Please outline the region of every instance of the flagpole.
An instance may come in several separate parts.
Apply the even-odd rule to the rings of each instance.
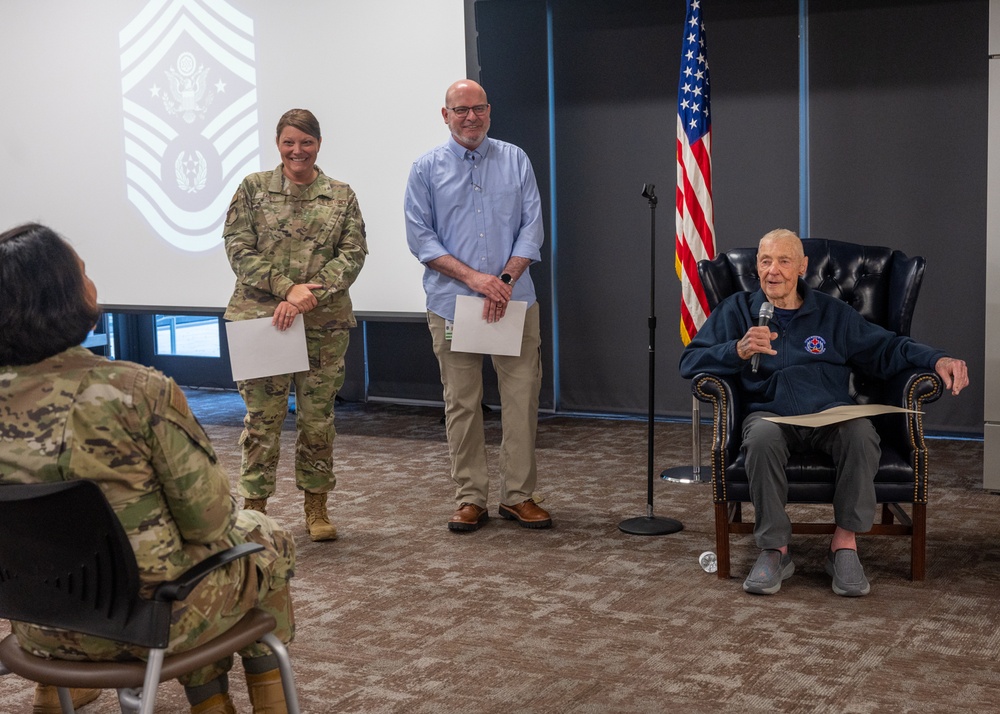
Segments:
[[[668,468],[661,472],[661,479],[667,481],[686,484],[697,483],[705,483],[709,482],[701,477],[701,467],[700,412],[700,406],[697,398],[692,396],[692,465],[688,465]]]
[[[709,68],[700,0],[687,0],[678,97],[677,132],[677,176],[676,261],[678,277],[681,281],[681,337],[686,346],[707,318],[707,307],[697,269],[699,260],[712,258],[714,253],[714,212],[711,187],[711,125]],[[703,483],[700,447],[700,407],[697,399],[692,396],[692,465],[669,468],[662,472],[661,479],[682,483]]]
[[[648,363],[648,418],[647,441],[647,515],[624,520],[619,523],[619,529],[625,533],[637,535],[663,535],[677,532],[683,529],[683,525],[677,520],[655,516],[653,510],[653,498],[654,470],[653,466],[654,448],[654,395],[655,357],[655,329],[656,325],[655,308],[655,210],[657,201],[654,184],[645,184],[641,195],[648,199],[650,211],[650,309],[648,321],[649,332]]]

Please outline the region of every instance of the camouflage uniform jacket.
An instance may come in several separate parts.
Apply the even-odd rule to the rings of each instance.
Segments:
[[[237,277],[236,286],[224,316],[230,321],[271,316],[290,288],[295,284],[318,283],[324,287],[312,290],[319,304],[304,316],[306,329],[341,329],[355,326],[356,322],[348,290],[359,274],[368,251],[364,223],[355,193],[349,185],[329,178],[320,169],[317,179],[307,186],[299,186],[285,178],[280,165],[273,171],[250,174],[241,183],[230,205],[223,236],[230,263]]]
[[[47,482],[85,478],[98,483],[121,521],[135,553],[146,594],[160,581],[172,579],[212,552],[231,545],[237,510],[230,484],[203,429],[190,410],[183,393],[173,381],[153,369],[122,361],[113,362],[76,346],[31,366],[0,366],[0,483]]]

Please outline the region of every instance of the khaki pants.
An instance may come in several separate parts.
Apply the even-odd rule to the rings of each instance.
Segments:
[[[535,451],[539,398],[542,374],[540,354],[539,308],[537,302],[527,310],[520,356],[491,356],[498,379],[501,400],[502,438],[499,463],[501,504],[515,505],[531,497],[537,481]],[[451,342],[445,340],[445,319],[429,311],[427,317],[435,354],[439,363],[444,394],[447,436],[451,463],[451,476],[457,485],[456,503],[468,502],[486,508],[489,488],[482,407],[483,389],[482,371],[483,355],[451,351]]]

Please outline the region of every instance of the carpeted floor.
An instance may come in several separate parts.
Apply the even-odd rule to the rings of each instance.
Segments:
[[[927,581],[908,580],[908,541],[896,538],[860,538],[861,555],[873,587],[868,598],[848,599],[835,596],[823,568],[827,537],[799,537],[792,543],[797,572],[773,598],[745,595],[739,585],[757,554],[749,536],[734,542],[734,578],[723,582],[699,567],[698,555],[715,547],[709,486],[661,481],[660,470],[690,463],[690,425],[656,424],[655,514],[681,520],[685,530],[666,536],[629,536],[617,528],[623,519],[646,515],[647,442],[645,422],[550,417],[541,419],[538,438],[539,490],[556,523],[550,531],[529,531],[497,517],[494,492],[489,523],[476,534],[452,534],[444,526],[454,507],[440,410],[422,407],[342,404],[338,408],[338,483],[330,508],[342,537],[333,543],[311,543],[305,535],[300,496],[291,482],[292,416],[286,423],[281,485],[268,510],[294,531],[299,549],[294,593],[299,633],[291,648],[301,703],[305,712],[666,712],[980,712],[1000,710],[1000,518],[998,497],[981,491],[982,443],[973,441],[933,441]],[[235,393],[191,392],[191,401],[235,481],[242,405]],[[0,678],[0,712],[29,712],[33,685],[15,677]],[[158,712],[188,712],[180,686],[174,681],[161,686]],[[499,412],[487,416],[489,454],[494,472],[500,435]],[[238,711],[250,711],[238,663],[231,678]],[[113,692],[105,692],[84,714],[116,711]]]

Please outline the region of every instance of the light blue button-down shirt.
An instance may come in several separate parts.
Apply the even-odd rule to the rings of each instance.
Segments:
[[[474,151],[468,151],[450,136],[448,141],[423,155],[414,162],[408,179],[404,202],[407,239],[410,251],[424,264],[445,255],[451,255],[475,270],[499,276],[511,255],[538,262],[544,235],[539,192],[530,161],[524,151],[509,143],[488,138]],[[465,284],[427,267],[423,278],[428,310],[446,319],[454,319],[455,299],[458,294],[477,296]],[[535,290],[527,269],[515,283],[512,299],[527,301],[530,308],[536,299]]]

